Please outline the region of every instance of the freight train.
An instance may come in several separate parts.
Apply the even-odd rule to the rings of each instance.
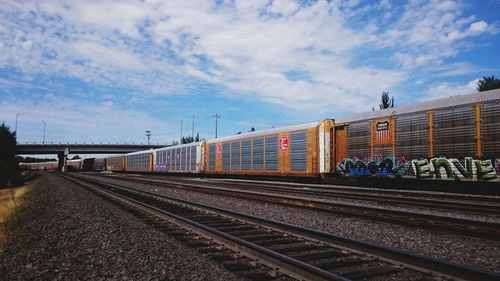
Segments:
[[[473,181],[500,181],[500,89],[458,96],[348,116],[280,128],[276,128],[169,147],[95,159],[90,166],[94,170],[104,170],[155,173],[184,173],[214,175],[279,176],[323,178],[344,177],[398,178]],[[86,166],[73,164],[75,169]]]

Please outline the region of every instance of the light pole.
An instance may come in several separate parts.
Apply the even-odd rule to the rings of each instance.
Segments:
[[[192,123],[192,133],[191,137],[193,138],[193,143],[194,141],[194,123],[195,117],[193,114]]]
[[[217,114],[211,116],[215,118],[215,138],[217,138],[218,126],[218,120],[221,116]]]
[[[42,121],[44,126],[43,129],[43,140],[42,144],[46,143],[45,142],[45,135],[46,123],[43,119]]]
[[[15,126],[16,140],[17,141],[18,134],[17,131],[18,117],[21,115],[25,115],[21,113],[17,113],[19,114],[16,114],[16,121]]]

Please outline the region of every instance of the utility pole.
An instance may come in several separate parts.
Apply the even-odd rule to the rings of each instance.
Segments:
[[[150,130],[146,130],[146,132],[145,130],[148,141],[148,145],[150,145],[150,139],[151,135],[152,135]]]
[[[217,114],[211,116],[215,118],[215,138],[217,138],[218,134],[217,135],[218,129],[218,120],[221,116]]]
[[[17,143],[18,134],[17,131],[18,120],[18,116],[23,115],[25,114],[19,113],[17,114],[16,115],[16,121],[15,126],[16,140]]]
[[[43,127],[43,140],[42,144],[46,143],[45,142],[45,135],[46,123],[43,119],[42,121],[44,126]]]
[[[194,142],[194,123],[195,117],[193,114],[192,123],[192,134],[191,136],[193,139]]]

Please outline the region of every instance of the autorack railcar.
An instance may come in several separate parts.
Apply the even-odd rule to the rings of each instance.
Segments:
[[[369,176],[459,180],[497,180],[500,166],[500,89],[483,92],[446,98],[410,105],[336,118],[333,132],[334,140],[334,157],[337,164],[337,171],[343,176]]]
[[[154,150],[154,172],[165,173],[201,173],[203,170],[203,151],[202,142],[198,142],[194,143],[191,143],[157,149]]]
[[[124,171],[125,169],[125,156],[123,155],[119,155],[117,156],[110,156],[106,157],[106,170],[111,171]]]
[[[333,125],[333,120],[327,119],[320,121],[285,127],[208,140],[204,144],[205,155],[204,168],[204,174],[228,174],[282,176],[294,176],[313,177],[324,174],[329,173],[331,169],[330,154],[330,130]]]
[[[126,154],[125,159],[125,170],[132,172],[153,172],[153,149],[149,150],[136,152]]]

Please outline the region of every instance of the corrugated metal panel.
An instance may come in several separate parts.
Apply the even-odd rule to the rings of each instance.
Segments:
[[[171,163],[170,170],[174,170],[176,169],[176,165],[177,159],[176,161],[177,149],[175,148],[174,147],[171,151]]]
[[[162,151],[155,151],[154,165],[160,165],[161,163],[161,162],[162,158],[161,160]]]
[[[370,124],[364,121],[362,122],[358,122],[352,123],[347,126],[347,146],[346,157],[356,157],[361,158],[370,156]]]
[[[241,143],[241,168],[243,171],[247,171],[251,169],[251,140],[243,140]]]
[[[274,171],[278,170],[278,135],[272,135],[274,136],[269,136],[265,138],[265,169],[268,171]]]
[[[223,143],[222,146],[222,166],[223,170],[230,170],[231,168],[231,156],[230,143]]]
[[[294,132],[290,134],[290,161],[292,171],[306,171],[307,165],[307,131],[302,131],[300,132]]]
[[[387,156],[392,156],[392,145],[388,144],[390,145],[378,145],[374,147],[374,154],[378,154],[384,157]]]
[[[170,150],[167,150],[167,166],[168,166],[167,168],[169,171],[172,167],[172,149],[168,149]]]
[[[365,120],[377,119],[394,115],[400,115],[408,113],[423,112],[433,110],[472,104],[477,103],[483,103],[498,100],[500,100],[500,89],[483,92],[457,96],[420,103],[411,105],[395,107],[382,110],[373,111],[337,118],[335,120],[336,124],[341,123]]]
[[[399,116],[396,120],[396,156],[403,156],[407,159],[418,159],[428,157],[429,153],[428,124],[428,116],[424,113],[417,113],[415,114],[408,114]],[[382,155],[386,157],[390,155]]]
[[[208,159],[209,165],[208,163],[208,168],[210,171],[214,171],[216,167],[216,144],[210,144],[208,147]]]
[[[264,146],[264,139],[262,138],[257,138],[252,140],[253,144],[253,157],[252,170],[258,171],[263,170],[263,166]]]
[[[465,106],[440,110],[435,112],[434,117],[434,130],[435,152],[436,156],[442,156],[462,158],[468,156],[474,156],[476,151],[475,142],[475,117],[474,108],[469,105]]]
[[[150,160],[150,151],[144,153],[128,154],[127,157],[127,169],[132,170],[149,170]]]
[[[175,170],[179,170],[181,166],[181,150],[180,148],[176,148],[175,151]]]
[[[93,168],[96,169],[105,169],[105,158],[96,158],[95,160],[94,158]]]
[[[231,142],[231,170],[236,171],[240,170],[240,141],[234,141],[236,142]]]
[[[196,153],[199,146],[195,146],[191,147],[190,166],[190,170],[192,171],[196,171]]]
[[[187,170],[187,156],[188,156],[187,152],[187,148],[185,147],[181,149],[181,162],[179,170]]]
[[[113,156],[111,157],[106,157],[107,165],[110,169],[123,169],[123,156]]]
[[[481,114],[482,119],[481,128],[482,132],[483,154],[484,156],[494,158],[500,158],[500,101],[496,101],[498,102],[487,103],[482,107]]]

